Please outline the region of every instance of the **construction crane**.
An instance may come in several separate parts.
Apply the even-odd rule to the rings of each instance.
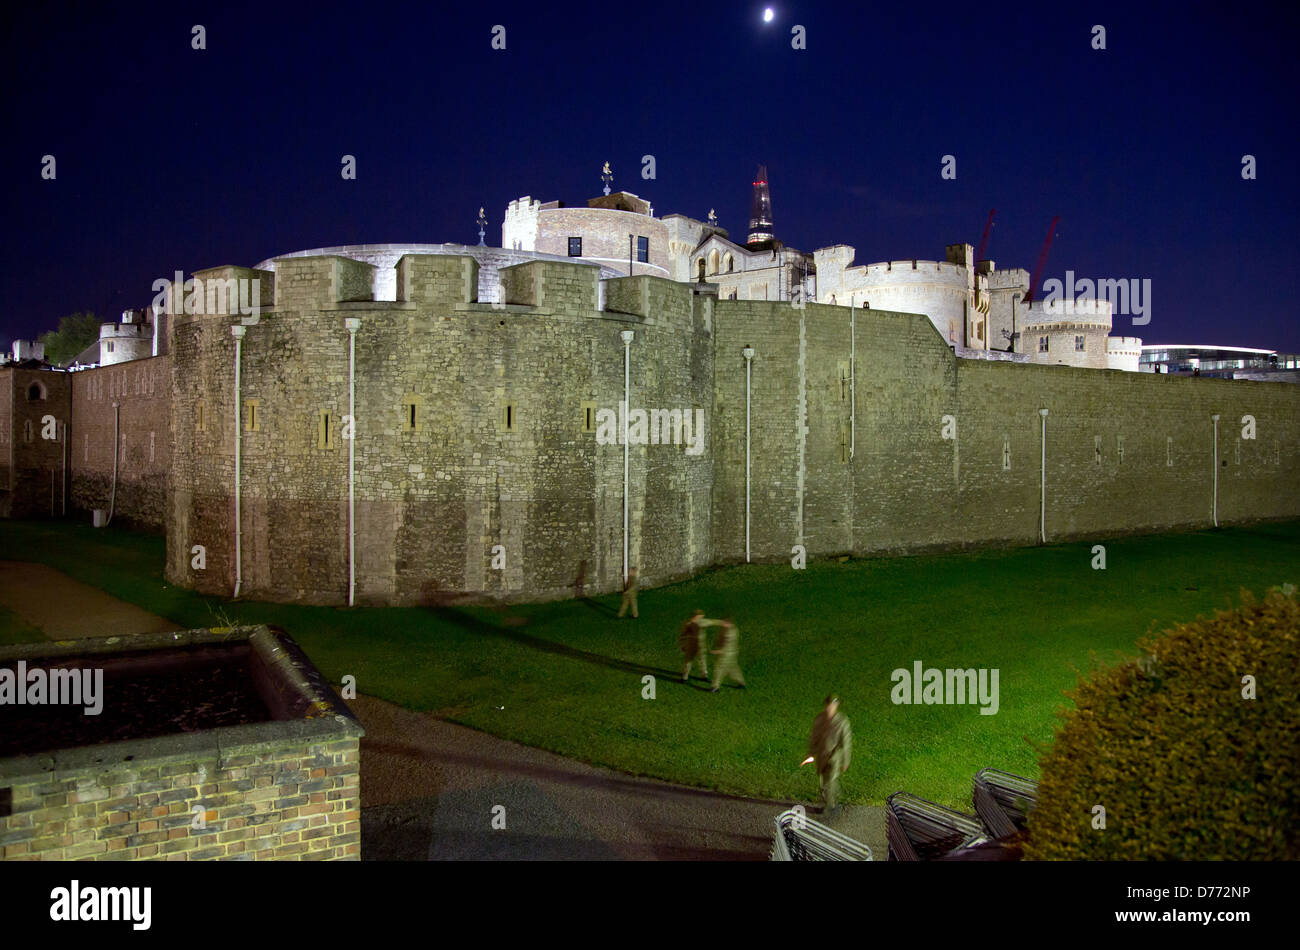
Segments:
[[[1027,308],[1033,301],[1052,241],[1056,232],[1059,216],[1054,216],[1049,227],[1048,233],[1030,281],[1029,288],[1023,302]]]
[[[991,229],[996,211],[995,209],[990,210],[974,260],[977,269],[979,263],[984,260]]]

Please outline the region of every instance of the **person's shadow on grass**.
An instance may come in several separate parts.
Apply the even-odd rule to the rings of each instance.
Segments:
[[[496,626],[472,616],[460,609],[446,606],[434,606],[429,608],[437,617],[474,633],[504,637],[531,648],[620,671],[642,675],[648,674],[680,682],[680,672],[613,658],[540,638],[523,632],[518,626]],[[507,625],[511,618],[506,618]]]

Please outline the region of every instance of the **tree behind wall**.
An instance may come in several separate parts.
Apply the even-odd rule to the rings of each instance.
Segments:
[[[101,321],[92,313],[79,313],[66,316],[61,319],[57,330],[48,331],[37,340],[44,344],[45,359],[52,364],[61,365],[71,362],[75,357],[99,338]]]

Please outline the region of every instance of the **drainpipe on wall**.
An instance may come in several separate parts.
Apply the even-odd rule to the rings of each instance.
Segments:
[[[234,488],[235,518],[235,583],[233,597],[238,599],[242,582],[242,532],[241,509],[241,438],[242,422],[241,399],[241,367],[242,341],[247,329],[241,325],[231,326],[231,331],[235,341],[234,390],[235,411]]]
[[[1217,511],[1217,475],[1219,467],[1217,452],[1217,432],[1220,415],[1216,413],[1211,416],[1214,424],[1214,448],[1212,460],[1213,472],[1213,507],[1212,507],[1214,527],[1218,528]]]
[[[346,318],[345,323],[349,336],[349,414],[352,426],[352,438],[348,439],[348,556],[349,570],[348,593],[348,605],[353,607],[355,586],[355,523],[354,490],[354,454],[356,431],[355,404],[355,335],[361,324],[360,318]]]
[[[746,363],[746,440],[745,521],[746,564],[750,562],[750,527],[751,505],[750,494],[751,474],[751,441],[750,437],[751,425],[751,381],[752,359],[755,353],[754,349],[748,345],[742,350]]]
[[[113,473],[108,515],[104,523],[104,527],[110,523],[114,511],[116,486],[118,471],[119,441],[119,416],[120,412],[119,403],[113,402],[114,414]]]
[[[855,411],[856,407],[855,390],[855,309],[850,308],[851,318],[851,348],[850,371],[851,436],[849,457],[853,460],[855,449]]]
[[[634,331],[624,330],[621,335],[625,350],[625,386],[623,404],[622,436],[624,447],[623,502],[623,580],[625,585],[628,577],[628,541],[629,519],[629,457],[628,430],[630,375],[630,345],[634,337]]]
[[[62,516],[66,517],[67,485],[67,475],[69,456],[68,425],[66,421],[62,425],[63,435],[63,483],[62,488],[61,511]]]
[[[1041,449],[1041,472],[1040,495],[1040,538],[1042,543],[1046,543],[1045,526],[1045,500],[1046,454],[1045,450],[1046,440],[1046,419],[1049,413],[1049,409],[1043,408],[1039,410],[1042,420]]]

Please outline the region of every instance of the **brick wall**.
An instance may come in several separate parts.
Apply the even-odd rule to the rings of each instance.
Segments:
[[[12,669],[19,660],[46,668],[106,669],[111,687],[101,715],[115,730],[128,723],[131,737],[96,744],[62,748],[10,743],[13,754],[0,757],[0,789],[9,801],[8,813],[0,815],[0,858],[34,860],[230,859],[357,860],[360,852],[360,724],[290,637],[265,627],[240,627],[9,646],[0,649],[0,664]],[[134,691],[167,664],[193,662],[197,655],[220,656],[226,672],[246,676],[265,706],[266,716],[239,724],[154,734],[175,715],[175,701],[164,698],[150,708],[160,721],[148,721],[128,704],[115,704],[113,690]]]
[[[4,860],[124,860],[147,859],[188,860],[358,860],[360,855],[359,740],[350,739],[320,744],[224,751],[209,758],[183,756],[144,761],[107,772],[94,767],[11,784],[13,814],[0,819],[0,848]],[[202,809],[202,828],[195,827],[197,805]]]

